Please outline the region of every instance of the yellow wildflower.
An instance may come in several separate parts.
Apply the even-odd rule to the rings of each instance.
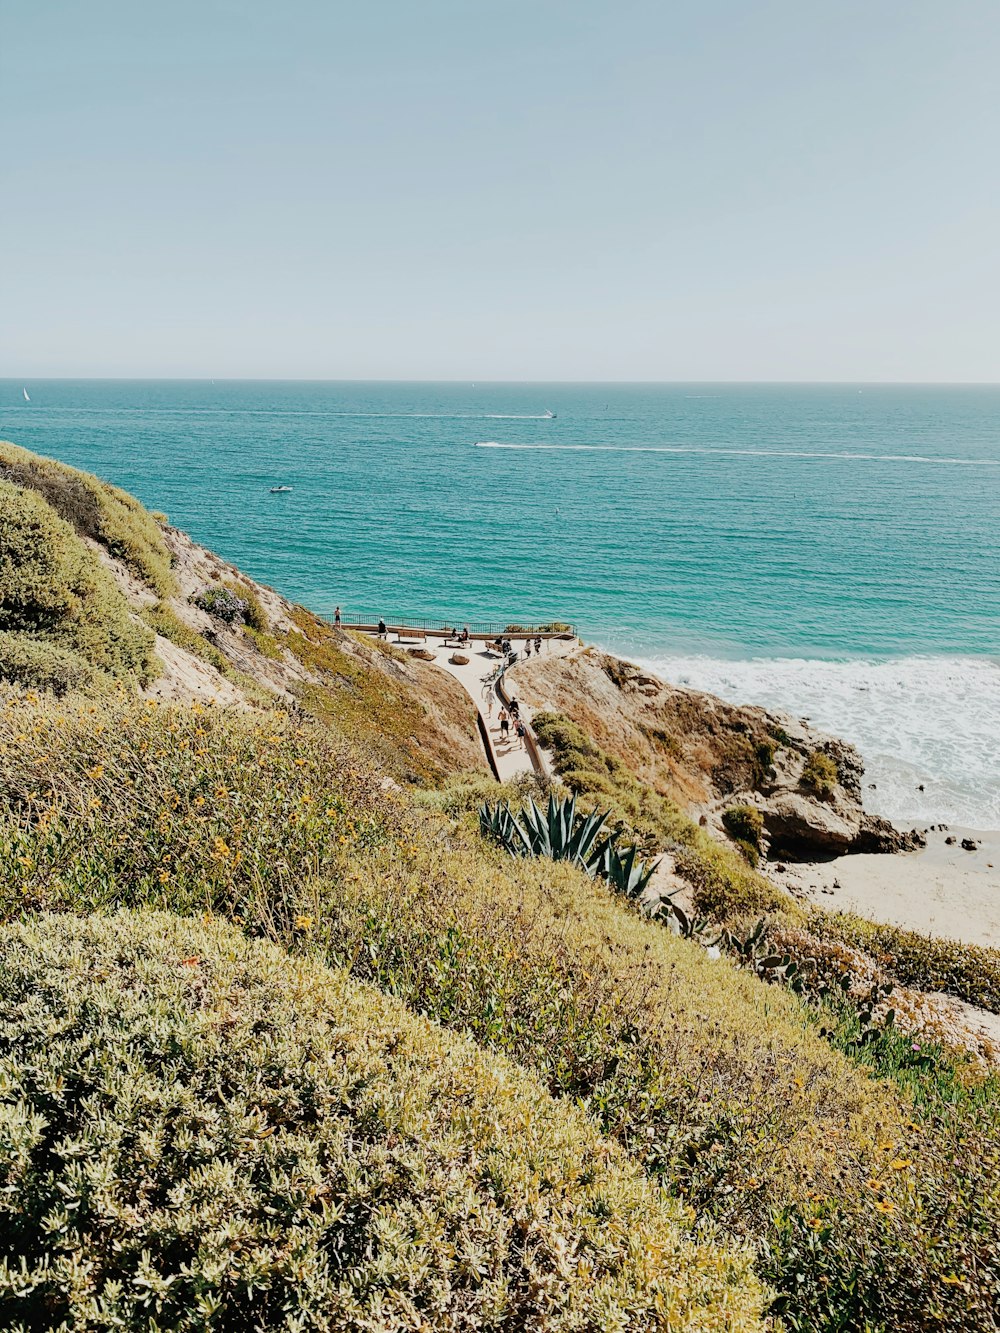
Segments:
[[[300,930],[307,931],[311,930],[313,925],[314,919],[310,914],[297,914],[294,921],[295,928]]]
[[[906,1169],[913,1166],[912,1160],[907,1159],[897,1158],[890,1163],[890,1168],[893,1170],[898,1171]]]

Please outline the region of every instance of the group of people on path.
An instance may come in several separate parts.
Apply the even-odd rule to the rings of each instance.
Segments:
[[[499,722],[502,741],[509,741],[512,726],[520,748],[524,747],[526,731],[526,726],[520,715],[519,701],[515,697],[510,700],[507,708],[501,708],[499,715]]]

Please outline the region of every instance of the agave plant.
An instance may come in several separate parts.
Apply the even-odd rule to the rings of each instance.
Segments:
[[[577,816],[575,796],[559,801],[550,795],[547,808],[544,812],[531,798],[516,817],[505,803],[493,807],[486,803],[480,809],[480,827],[483,835],[492,838],[514,855],[546,856],[554,860],[567,860],[594,874],[598,872],[601,849],[596,848],[598,836],[608,817],[596,810],[585,816]]]
[[[528,856],[534,854],[530,837],[521,826],[506,804],[499,803],[493,808],[488,802],[479,807],[480,827],[482,835],[499,843],[512,855]]]
[[[554,860],[566,860],[585,870],[590,875],[605,878],[612,888],[635,901],[641,898],[657,866],[639,858],[636,846],[619,849],[611,835],[599,839],[609,814],[596,809],[586,815],[577,813],[575,795],[558,801],[550,795],[547,808],[543,809],[531,798],[516,817],[505,803],[494,807],[487,803],[480,808],[480,826],[483,836],[493,839],[514,856],[546,856]]]
[[[602,847],[602,862],[599,871],[608,881],[613,889],[634,901],[640,901],[659,863],[650,863],[638,858],[638,848],[633,845],[620,851],[609,838]]]

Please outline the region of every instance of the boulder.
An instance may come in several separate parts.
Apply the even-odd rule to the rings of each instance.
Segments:
[[[861,831],[861,811],[855,807],[817,801],[800,792],[785,791],[776,794],[760,807],[772,853],[798,860],[810,860],[836,857],[851,851]]]
[[[926,846],[927,841],[925,835],[914,829],[907,831],[899,830],[886,819],[875,815],[864,813],[861,818],[861,825],[858,836],[850,849],[851,853],[894,853],[917,850]]]

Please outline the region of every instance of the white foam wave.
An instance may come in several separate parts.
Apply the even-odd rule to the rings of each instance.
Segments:
[[[797,450],[738,448],[702,446],[572,444],[538,443],[514,443],[491,441],[478,441],[475,447],[523,451],[648,453],[762,457],[905,463],[962,466],[1000,467],[1000,459],[962,458],[915,454],[884,454],[843,451],[832,452]]]
[[[942,821],[982,829],[1000,829],[1000,662],[991,659],[922,657],[844,662],[796,659],[758,659],[731,661],[699,656],[657,656],[641,663],[655,674],[671,682],[706,690],[736,703],[754,703],[793,714],[856,745],[866,761],[865,804],[872,811],[904,824]]]

